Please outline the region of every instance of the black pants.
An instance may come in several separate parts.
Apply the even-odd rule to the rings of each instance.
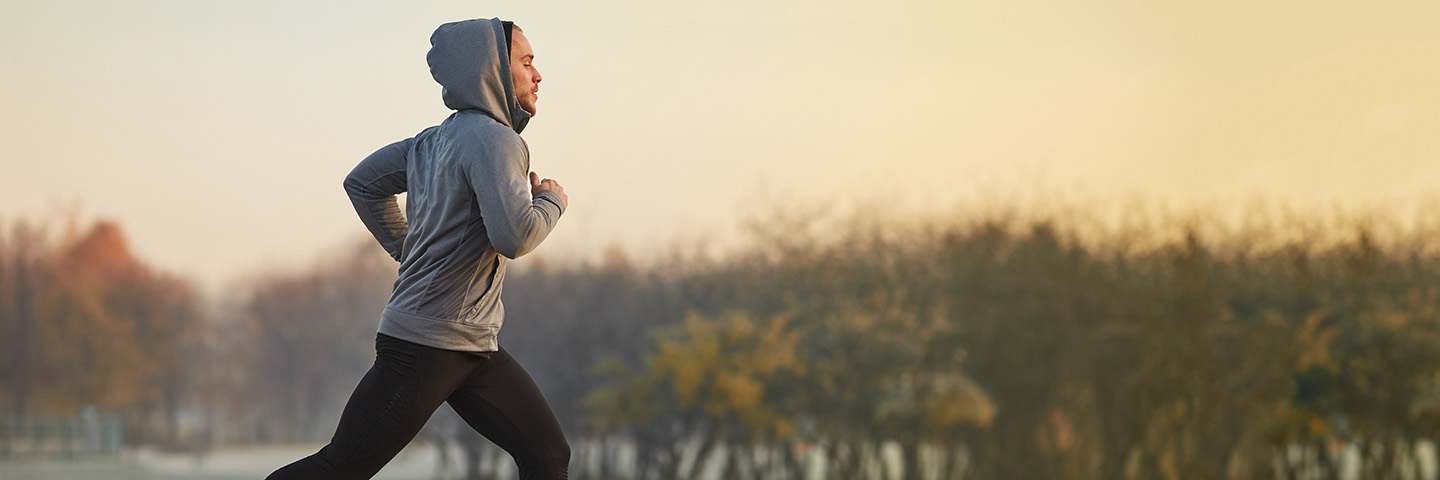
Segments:
[[[275,471],[267,479],[369,479],[410,442],[442,402],[448,402],[470,426],[510,454],[516,462],[522,479],[566,479],[570,450],[555,415],[528,373],[502,348],[489,356],[431,348],[380,334],[376,339],[377,358],[348,400],[332,440],[317,453]]]

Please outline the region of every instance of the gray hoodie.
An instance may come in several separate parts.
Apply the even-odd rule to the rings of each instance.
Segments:
[[[536,248],[554,227],[563,212],[563,203],[556,193],[543,190],[532,198],[528,178],[530,153],[520,134],[530,117],[518,104],[511,80],[505,34],[500,19],[477,19],[441,25],[433,34],[427,59],[433,77],[441,85],[444,104],[455,111],[440,125],[428,128],[413,137],[384,147],[364,159],[345,179],[344,186],[361,220],[386,251],[400,263],[399,274],[379,325],[380,333],[416,343],[449,350],[485,352],[498,350],[496,336],[503,322],[504,309],[500,299],[506,263]],[[395,195],[408,191],[406,211],[401,214]]]

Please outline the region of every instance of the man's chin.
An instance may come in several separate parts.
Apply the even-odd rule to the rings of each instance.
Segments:
[[[536,115],[537,111],[536,107],[533,103],[531,104],[526,104],[522,103],[520,106],[523,110],[530,114],[532,117]]]

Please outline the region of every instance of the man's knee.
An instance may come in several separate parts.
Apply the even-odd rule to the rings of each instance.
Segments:
[[[541,463],[548,469],[554,471],[563,473],[568,471],[568,467],[571,456],[571,450],[569,444],[565,439],[561,438],[549,448],[542,455]]]
[[[518,462],[522,480],[551,480],[568,478],[568,468],[571,452],[568,442],[561,438],[543,448],[538,448],[533,453],[533,457],[527,462]]]
[[[554,450],[552,455],[554,464],[568,467],[571,456],[571,451],[570,446],[566,440],[561,439],[559,443]]]

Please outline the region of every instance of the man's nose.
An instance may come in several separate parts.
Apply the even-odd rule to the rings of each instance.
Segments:
[[[538,70],[536,68],[534,78],[534,82],[537,83],[537,84],[543,80],[543,78]]]

